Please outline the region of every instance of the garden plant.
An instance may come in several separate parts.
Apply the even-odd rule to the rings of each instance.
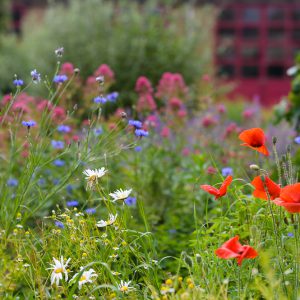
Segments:
[[[132,92],[134,105],[124,105],[122,89],[114,90],[117,75],[109,65],[101,64],[86,80],[72,63],[64,62],[65,50],[62,46],[54,51],[56,69],[54,74],[40,74],[39,70],[27,70],[31,78],[28,82],[16,75],[13,80],[14,90],[2,97],[0,117],[1,134],[0,195],[0,239],[1,263],[0,296],[4,299],[299,299],[299,237],[300,185],[298,181],[298,168],[293,159],[300,141],[295,132],[284,126],[276,128],[266,125],[256,104],[237,110],[237,104],[214,103],[210,97],[214,81],[208,74],[202,78],[202,107],[197,106],[196,92],[186,84],[184,75],[166,70],[157,81],[142,75],[137,78]],[[41,96],[31,96],[28,92],[36,87],[44,90]]]

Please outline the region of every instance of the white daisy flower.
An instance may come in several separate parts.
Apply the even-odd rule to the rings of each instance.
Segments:
[[[135,288],[130,286],[131,281],[126,282],[122,280],[121,280],[120,284],[118,284],[117,288],[123,293],[127,293],[135,289]]]
[[[133,189],[125,190],[124,190],[121,189],[117,190],[113,193],[108,194],[113,198],[113,202],[117,201],[118,200],[125,200],[130,194],[132,190]]]
[[[97,227],[104,227],[109,226],[115,223],[117,218],[118,214],[114,215],[113,214],[109,214],[109,219],[107,221],[101,220],[98,222],[96,224]]]
[[[87,187],[91,189],[92,189],[97,182],[99,178],[103,177],[106,173],[109,170],[106,170],[103,166],[101,169],[97,169],[93,170],[89,169],[85,170],[83,173],[86,177],[87,183]]]
[[[69,258],[64,264],[64,259],[62,255],[60,260],[59,260],[53,257],[54,264],[50,264],[51,266],[52,267],[47,269],[52,269],[53,271],[51,275],[51,285],[55,284],[54,283],[58,286],[61,279],[62,281],[63,277],[63,273],[65,276],[65,281],[69,280],[68,279],[68,274],[67,269],[66,269],[71,258]]]
[[[94,269],[89,269],[88,271],[84,271],[81,276],[78,282],[79,287],[79,291],[81,289],[83,284],[89,283],[93,283],[93,278],[95,278],[99,276],[96,274]],[[71,281],[75,280],[79,273],[76,273],[71,280]],[[81,270],[84,268],[82,267],[79,269]]]

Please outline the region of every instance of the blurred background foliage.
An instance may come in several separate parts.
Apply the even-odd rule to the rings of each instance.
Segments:
[[[2,93],[10,90],[12,86],[12,79],[6,74],[16,74],[20,77],[29,80],[30,70],[36,68],[43,74],[52,74],[56,60],[53,50],[61,46],[65,48],[64,60],[73,62],[81,71],[81,75],[85,78],[93,73],[98,66],[104,63],[110,65],[117,75],[116,82],[112,89],[123,91],[123,104],[131,104],[136,79],[142,75],[149,77],[156,84],[161,76],[165,71],[174,72],[180,72],[189,86],[195,84],[203,73],[211,69],[212,62],[211,39],[211,32],[214,22],[215,11],[213,7],[208,5],[197,9],[190,9],[189,5],[185,5],[175,8],[167,4],[159,5],[157,0],[149,1],[142,6],[131,1],[121,1],[117,4],[112,1],[93,0],[87,1],[71,0],[68,5],[56,4],[50,4],[49,8],[42,12],[43,16],[36,12],[28,14],[23,24],[23,32],[21,41],[13,36],[2,36],[0,51],[0,80]]]

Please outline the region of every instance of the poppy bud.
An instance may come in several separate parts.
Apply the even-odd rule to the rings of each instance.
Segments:
[[[251,170],[258,171],[260,170],[259,166],[255,165],[256,164],[251,164],[250,167]]]
[[[272,137],[273,146],[274,145],[276,145],[277,141],[277,137],[273,136],[275,137]]]
[[[291,145],[289,145],[291,144],[287,145],[287,152],[290,153],[291,151]]]

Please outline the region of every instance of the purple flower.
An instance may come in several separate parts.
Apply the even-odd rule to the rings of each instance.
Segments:
[[[137,146],[133,149],[137,152],[141,152],[142,151],[142,147],[141,146]]]
[[[53,140],[52,139],[51,144],[54,149],[64,149],[64,143],[63,141],[59,141]]]
[[[67,201],[66,204],[68,207],[74,207],[78,206],[79,202],[75,200],[70,200],[72,201]]]
[[[54,160],[53,164],[58,167],[61,167],[65,165],[65,161],[60,159],[55,159],[57,160]]]
[[[136,201],[137,201],[135,197],[129,197],[124,200],[124,201],[126,205],[131,206],[136,206]]]
[[[101,135],[103,132],[103,130],[100,126],[99,128],[95,128],[94,130],[94,134],[97,136]]]
[[[53,183],[54,185],[58,185],[60,182],[60,180],[58,179],[53,179]]]
[[[64,224],[63,223],[59,221],[55,221],[55,226],[56,226],[63,229],[64,228]]]
[[[149,135],[148,131],[146,131],[142,129],[136,129],[135,131],[135,135],[138,137],[145,137],[149,136]]]
[[[68,80],[68,77],[65,75],[56,75],[53,80],[53,82],[58,83],[63,83]]]
[[[294,237],[294,234],[291,232],[290,232],[286,235],[289,237]]]
[[[102,96],[99,96],[94,98],[94,103],[101,104],[105,104],[107,101],[107,99]]]
[[[142,122],[138,120],[129,120],[128,123],[128,125],[136,127],[134,128],[136,129],[141,129],[142,127]]]
[[[28,127],[28,128],[32,127],[36,125],[36,122],[32,120],[28,121],[22,121],[22,125]]]
[[[88,208],[84,211],[88,214],[95,214],[96,213],[96,209],[94,208]]]
[[[11,187],[16,187],[18,184],[18,180],[13,178],[11,178],[7,180],[7,185]]]
[[[62,133],[69,133],[71,131],[71,127],[67,125],[59,125],[57,128],[58,131]]]
[[[222,169],[222,176],[227,177],[225,176],[233,175],[233,169],[229,167],[226,167]]]
[[[68,193],[71,194],[73,190],[73,186],[70,184],[69,183],[66,187]]]
[[[20,86],[24,85],[24,81],[20,79],[15,79],[13,82],[14,85],[18,87],[22,87]]]
[[[106,95],[106,97],[107,101],[112,102],[116,102],[117,98],[118,98],[119,94],[118,92],[113,92],[111,93]]]
[[[297,136],[294,140],[296,144],[300,144],[300,136]]]
[[[32,72],[31,70],[31,74],[30,72],[33,82],[37,84],[38,83],[41,81],[41,76],[37,71],[35,68]]]
[[[46,180],[43,178],[42,178],[38,180],[38,185],[40,186],[44,186],[46,184]]]

